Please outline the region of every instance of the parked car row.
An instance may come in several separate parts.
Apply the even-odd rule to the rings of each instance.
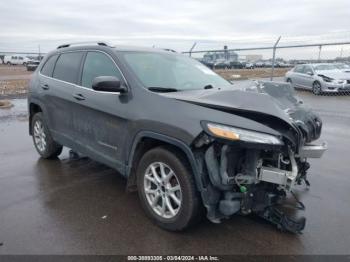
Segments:
[[[211,61],[200,61],[208,67],[212,69],[245,69],[264,68],[268,68],[272,67],[272,63],[268,61],[264,62],[263,61],[253,62],[230,61],[228,61],[224,59],[219,59],[221,60]],[[275,67],[283,68],[286,67],[292,67],[292,64],[281,62],[277,62],[276,64],[275,62]]]
[[[12,55],[10,56],[4,56],[4,58],[3,63],[9,65],[22,65],[26,66],[26,64],[31,60],[27,57],[23,56]]]
[[[221,60],[216,60],[215,62],[209,61],[201,61],[203,64],[212,69],[242,69],[247,68],[251,69],[255,68],[254,64],[250,63],[243,62],[237,61],[228,61],[223,59]]]
[[[32,59],[28,57],[17,55],[10,55],[8,56],[4,56],[3,63],[3,64],[12,65],[21,65],[26,66],[27,71],[35,71],[38,66],[40,63],[40,61],[38,60]]]
[[[310,89],[315,95],[319,95],[325,93],[336,93],[350,91],[350,66],[346,64],[342,63],[337,63],[333,64],[329,63],[321,63],[317,64],[306,64],[298,65],[286,73],[285,80],[290,83],[293,87],[300,88]]]

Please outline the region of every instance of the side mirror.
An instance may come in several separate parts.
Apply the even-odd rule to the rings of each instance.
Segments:
[[[310,71],[309,70],[306,74],[310,76],[312,76],[314,74]]]
[[[97,91],[112,92],[126,93],[127,91],[127,87],[121,84],[121,82],[117,77],[111,76],[98,76],[93,79],[92,85],[92,89]]]

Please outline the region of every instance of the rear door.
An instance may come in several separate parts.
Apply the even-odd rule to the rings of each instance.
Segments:
[[[76,138],[73,131],[73,125],[72,110],[78,101],[74,96],[74,88],[78,81],[79,72],[84,52],[78,51],[80,52],[69,52],[60,54],[57,58],[57,60],[54,64],[52,76],[42,78],[41,87],[45,96],[45,103],[48,108],[49,125],[55,138],[64,144],[74,149],[76,148]],[[43,69],[45,69],[45,65]]]
[[[89,51],[86,55],[82,68],[80,86],[75,86],[75,95],[81,97],[81,100],[77,102],[72,112],[73,116],[74,130],[75,134],[79,139],[80,147],[91,157],[110,166],[111,166],[122,172],[124,167],[122,160],[123,147],[125,140],[126,128],[127,120],[125,116],[125,110],[128,102],[127,95],[120,95],[119,93],[94,91],[92,88],[92,82],[95,77],[100,76],[114,76],[120,79],[123,84],[125,84],[122,74],[113,60],[108,54],[100,51]]]
[[[294,68],[293,73],[291,77],[292,81],[295,86],[301,87],[302,85],[303,79],[302,81],[302,76],[304,65],[298,65]]]

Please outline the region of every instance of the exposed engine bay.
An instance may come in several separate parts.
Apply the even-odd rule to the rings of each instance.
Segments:
[[[194,143],[194,150],[196,158],[201,169],[201,177],[205,188],[201,192],[204,204],[207,210],[207,218],[213,222],[218,223],[223,219],[235,214],[240,214],[244,215],[255,214],[271,222],[284,231],[299,233],[304,229],[306,221],[305,217],[297,217],[291,216],[284,211],[286,207],[290,209],[303,210],[304,206],[297,198],[293,191],[296,186],[309,187],[310,183],[307,178],[307,172],[310,166],[307,158],[320,158],[327,148],[326,143],[312,144],[311,142],[319,138],[321,133],[322,123],[319,117],[309,109],[303,106],[301,101],[293,95],[293,90],[288,85],[269,82],[259,84],[244,91],[265,93],[272,97],[277,97],[285,116],[277,118],[278,112],[273,116],[247,110],[238,110],[220,106],[220,110],[249,118],[259,122],[276,130],[282,134],[280,142],[273,142],[259,141],[253,142],[235,138],[235,128],[222,131],[227,134],[216,133],[216,129],[224,128],[219,125],[203,123],[207,129]],[[215,107],[210,103],[209,107]],[[292,205],[288,199],[293,201]]]

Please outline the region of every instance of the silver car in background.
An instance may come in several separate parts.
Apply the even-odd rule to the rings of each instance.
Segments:
[[[323,63],[317,64],[308,64],[298,65],[286,73],[285,80],[290,83],[293,87],[311,89],[315,95],[319,95],[326,92],[339,92],[350,91],[350,73],[345,72],[339,69],[333,64]]]

